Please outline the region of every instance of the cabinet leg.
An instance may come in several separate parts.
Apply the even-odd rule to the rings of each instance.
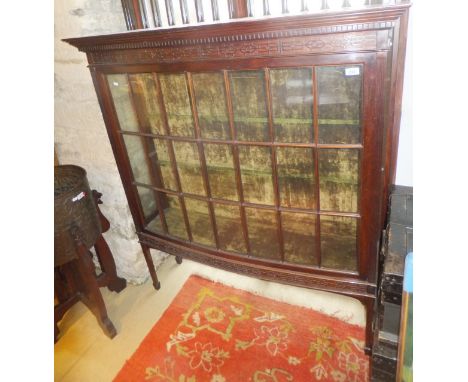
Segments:
[[[56,343],[58,341],[59,331],[58,327],[57,322],[54,322],[54,343]]]
[[[181,264],[183,259],[181,259],[183,258],[179,256],[175,256],[175,259],[177,264]]]
[[[99,324],[104,332],[109,338],[113,338],[116,334],[116,330],[108,316],[106,307],[104,301],[100,292],[98,282],[96,278],[94,263],[93,262],[89,255],[89,251],[81,243],[78,247],[78,265],[80,276],[82,283],[80,290],[86,291],[85,295],[81,297],[82,300],[94,314]]]
[[[107,276],[107,285],[108,289],[112,291],[119,292],[123,290],[126,286],[126,280],[117,276],[115,262],[113,256],[109,247],[102,234],[101,234],[94,245],[100,265],[102,270]]]
[[[159,290],[161,286],[161,285],[157,277],[157,276],[151,256],[149,247],[143,244],[141,244],[142,250],[149,270],[153,283],[154,289]]]
[[[101,224],[102,232],[107,232],[110,228],[110,224],[108,220],[104,215],[100,209],[99,204],[103,204],[102,200],[101,199],[102,193],[100,193],[96,190],[92,190],[92,194],[96,205],[99,218]]]
[[[365,302],[366,312],[366,327],[365,350],[364,348],[365,354],[372,356],[372,351],[374,335],[374,329],[373,331],[374,323],[374,313],[375,299],[370,299]]]

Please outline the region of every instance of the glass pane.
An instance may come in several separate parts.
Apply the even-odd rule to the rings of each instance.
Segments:
[[[276,141],[285,142],[313,142],[313,98],[312,75],[311,69],[306,68],[304,69],[276,69],[270,71],[273,122],[275,130],[275,135]]]
[[[177,191],[177,186],[175,178],[173,173],[170,159],[168,149],[169,151],[168,145],[170,144],[168,141],[159,139],[153,139],[155,151],[151,152],[150,155],[155,157],[153,158],[157,158],[156,162],[159,167],[161,182],[161,187],[172,190]]]
[[[226,104],[224,77],[222,73],[206,73],[192,74],[198,117],[202,138],[223,139],[230,139],[230,133],[229,122]]]
[[[318,103],[319,143],[340,143],[345,144],[360,143],[361,139],[361,115],[362,93],[362,65],[356,65],[352,66],[341,66],[317,67]]]
[[[285,259],[288,262],[311,265],[319,265],[316,256],[315,230],[316,224],[316,216],[312,214],[303,214],[299,213],[281,212],[284,243]]]
[[[126,74],[113,74],[107,76],[108,82],[118,119],[120,127],[123,130],[136,132],[139,131],[139,126],[132,104],[130,97],[130,90]]]
[[[207,168],[211,190],[212,197],[233,200],[238,200],[237,193],[237,187],[233,162],[232,147],[228,145],[218,144],[205,144],[204,149]]]
[[[280,195],[280,201],[282,206],[288,207],[305,208],[310,209],[315,208],[314,185],[314,169],[313,150],[310,148],[277,147],[277,164]]]
[[[182,192],[196,194],[205,196],[205,192],[201,172],[201,167],[199,159],[198,148],[197,144],[188,142],[177,142],[172,142],[174,148],[178,171],[179,173],[182,190]]]
[[[209,214],[208,206],[206,202],[201,201],[194,199],[189,198],[185,198],[185,203],[189,220],[191,230],[193,239],[194,242],[210,246],[215,246],[214,236],[210,219]]]
[[[270,141],[269,134],[265,90],[264,71],[237,71],[229,73],[235,127],[236,127],[238,140],[259,141]]]
[[[163,229],[161,221],[159,215],[155,217],[150,221],[148,223],[146,226],[146,230],[147,229],[150,231],[162,234],[165,234]]]
[[[321,240],[321,259],[323,267],[344,270],[357,271],[357,255],[356,244],[357,226],[355,218],[336,216],[326,216],[322,215],[320,218]]]
[[[171,134],[177,136],[193,136],[194,134],[193,120],[185,74],[160,74],[160,80],[168,122]]]
[[[359,168],[359,149],[323,149],[319,151],[320,201],[320,206],[321,210],[328,210],[348,212],[357,212],[358,208],[358,190]]]
[[[243,237],[240,212],[240,208],[236,206],[218,204],[214,204],[214,208],[217,227],[220,248],[229,251],[240,252],[244,253],[246,252],[244,236]]]
[[[124,134],[123,137],[135,181],[141,183],[149,185],[153,185],[149,168],[148,167],[150,160],[146,155],[144,146],[146,138],[142,138],[138,136]]]
[[[188,241],[188,235],[186,229],[182,212],[179,199],[177,196],[166,194],[161,194],[164,202],[167,206],[164,210],[166,221],[168,228],[169,234],[183,239]]]
[[[243,188],[244,200],[248,202],[274,205],[274,196],[270,148],[257,146],[239,146],[239,152],[240,166]]]
[[[275,211],[252,208],[245,208],[246,212],[248,231],[251,250],[252,255],[264,258],[281,260],[281,258],[277,236],[277,228],[276,213]]]
[[[129,75],[130,83],[134,99],[136,111],[140,119],[140,124],[143,132],[164,135],[165,133],[157,96],[154,80],[152,74],[148,73],[143,74],[133,74]]]
[[[157,210],[156,195],[156,191],[145,187],[137,186],[137,190],[141,203],[145,219],[153,218],[156,216]],[[157,220],[160,220],[159,216],[157,216]],[[162,233],[162,227],[160,231]]]

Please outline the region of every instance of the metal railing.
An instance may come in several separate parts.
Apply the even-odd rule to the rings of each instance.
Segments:
[[[283,15],[289,15],[346,9],[364,8],[370,6],[384,6],[407,2],[402,0],[272,0],[121,0],[128,30],[152,28],[171,27],[186,25],[207,24],[245,17],[261,18],[271,16],[275,17]]]

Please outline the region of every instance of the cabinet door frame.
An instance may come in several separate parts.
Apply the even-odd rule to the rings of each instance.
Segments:
[[[119,124],[106,78],[107,74],[126,73],[140,73],[155,72],[160,73],[207,72],[225,70],[244,70],[311,67],[316,66],[363,65],[361,137],[360,173],[357,226],[358,237],[357,244],[358,273],[290,264],[276,264],[276,266],[287,269],[349,277],[374,282],[376,278],[375,269],[380,232],[379,228],[382,192],[382,140],[383,134],[382,117],[383,95],[379,82],[383,77],[383,66],[385,62],[377,60],[377,53],[370,53],[359,53],[267,58],[253,60],[219,61],[208,63],[195,62],[172,65],[151,64],[139,65],[119,65],[92,67],[93,79],[100,95],[99,100],[104,111],[104,117],[131,211],[138,232],[150,233],[145,228],[145,220],[140,201],[134,185],[130,163],[120,131]],[[197,244],[175,240],[173,241],[189,248],[198,248],[228,258],[237,258],[216,249],[209,250]],[[252,264],[261,264],[266,261],[250,258]],[[151,232],[151,234],[166,240],[170,238]]]

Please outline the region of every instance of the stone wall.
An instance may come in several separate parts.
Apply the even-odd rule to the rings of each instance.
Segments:
[[[104,235],[114,255],[119,275],[134,283],[144,282],[149,276],[145,261],[135,234],[135,230],[103,120],[88,68],[85,54],[60,40],[64,38],[125,31],[126,28],[120,0],[69,0],[55,2],[55,66],[54,70],[55,90],[55,147],[60,164],[76,164],[86,169],[90,186],[103,193],[103,201],[102,210],[111,222],[111,229]],[[165,256],[162,252],[153,251],[153,257],[156,267]]]

